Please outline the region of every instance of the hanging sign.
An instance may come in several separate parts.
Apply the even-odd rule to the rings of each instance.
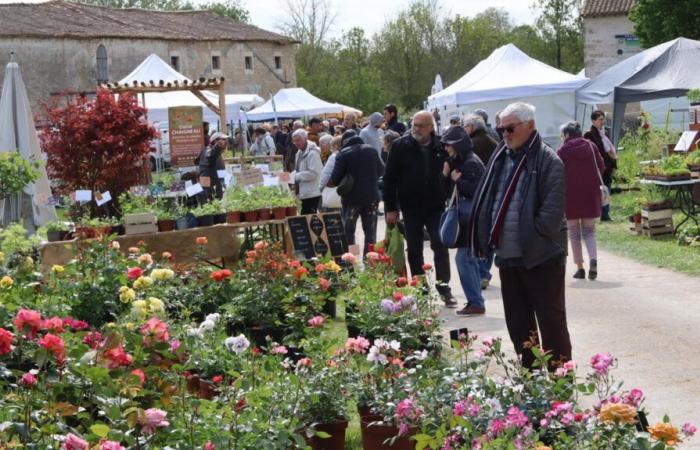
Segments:
[[[203,148],[204,144],[203,128],[202,126],[203,118],[202,107],[198,106],[182,106],[168,108],[169,133],[169,142],[172,167],[176,167],[195,166],[194,161]]]

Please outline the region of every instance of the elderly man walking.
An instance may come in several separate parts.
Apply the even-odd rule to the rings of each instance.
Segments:
[[[293,180],[298,187],[298,196],[301,201],[301,215],[312,214],[317,212],[321,198],[321,192],[319,186],[319,181],[323,166],[320,155],[320,151],[316,145],[308,139],[308,135],[306,131],[300,128],[292,133],[292,139],[294,146],[299,150],[296,154],[294,176]]]
[[[442,183],[442,172],[448,156],[435,133],[435,125],[432,114],[427,111],[420,111],[413,116],[411,132],[393,142],[384,173],[384,198],[387,224],[392,225],[398,221],[400,209],[404,220],[409,264],[412,276],[424,274],[423,243],[423,230],[427,228],[434,257],[438,290],[446,306],[455,308],[457,304],[449,288],[450,274],[450,264],[448,251],[439,238],[439,224],[441,215],[445,208],[446,195]]]
[[[518,102],[507,106],[501,114],[500,127],[504,137],[487,166],[475,196],[469,228],[471,248],[483,257],[490,248],[494,250],[501,280],[501,287],[507,328],[513,344],[525,367],[532,367],[535,360],[529,344],[538,345],[541,339],[543,348],[552,354],[552,362],[571,359],[571,345],[567,325],[565,303],[565,273],[567,238],[564,214],[565,202],[565,172],[563,164],[554,151],[543,142],[536,128],[534,106]]]

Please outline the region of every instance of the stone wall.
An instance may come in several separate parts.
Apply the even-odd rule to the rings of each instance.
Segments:
[[[587,77],[591,78],[596,76],[608,68],[636,53],[641,51],[637,40],[632,36],[634,24],[625,16],[606,16],[602,17],[590,17],[584,18],[584,59]]]
[[[94,92],[96,84],[96,53],[99,45],[104,45],[107,51],[109,81],[116,81],[126,76],[151,53],[155,53],[169,64],[173,55],[179,58],[179,71],[190,79],[225,76],[227,93],[254,93],[266,98],[281,88],[296,86],[294,45],[282,45],[270,42],[201,41],[197,42],[182,41],[110,39],[58,39],[8,38],[0,40],[0,84],[4,76],[4,69],[9,59],[9,52],[14,50],[16,60],[20,65],[33,109],[36,113],[40,103],[49,99],[52,93],[64,92],[68,90]],[[220,69],[215,71],[212,67],[212,56],[219,56]],[[246,57],[250,58],[252,70],[245,69]],[[275,57],[279,57],[280,68],[276,69]]]

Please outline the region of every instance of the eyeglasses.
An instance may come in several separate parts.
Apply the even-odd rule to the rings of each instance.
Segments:
[[[522,125],[523,122],[519,122],[519,123],[505,127],[498,127],[497,130],[501,133],[505,133],[512,134],[517,127],[521,125]]]

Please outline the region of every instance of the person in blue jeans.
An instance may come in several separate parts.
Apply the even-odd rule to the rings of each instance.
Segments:
[[[485,258],[479,258],[479,266],[480,276],[481,290],[486,289],[489,285],[492,278],[491,270],[494,260],[494,256],[493,252],[489,250]]]
[[[443,136],[441,140],[448,153],[449,158],[444,164],[443,173],[443,186],[451,192],[455,188],[460,202],[471,202],[484,169],[483,163],[474,152],[470,138],[461,126],[452,126]],[[461,227],[457,245],[456,263],[461,284],[467,299],[467,304],[455,314],[466,316],[481,315],[485,314],[485,303],[481,291],[481,280],[480,259],[474,256],[467,244],[469,240],[467,235],[466,218],[465,219],[465,226]]]

